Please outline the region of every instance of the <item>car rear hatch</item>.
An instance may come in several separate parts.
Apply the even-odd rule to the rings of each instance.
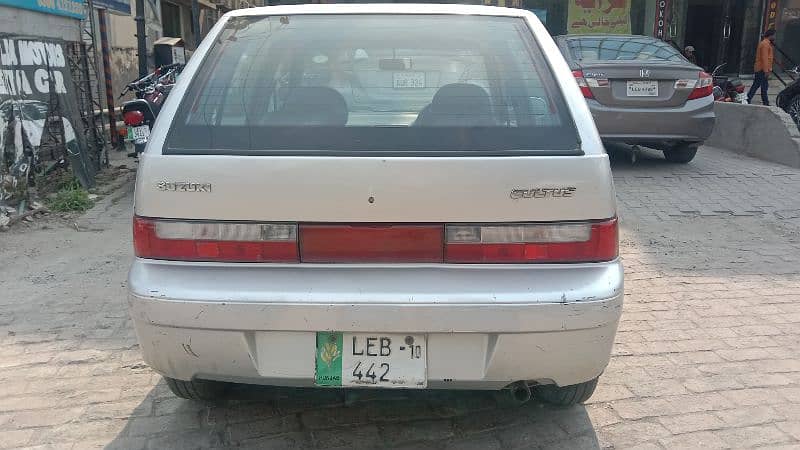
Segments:
[[[500,17],[378,15],[342,27],[343,17],[242,17],[223,31],[195,74],[188,86],[179,85],[173,93],[182,99],[170,98],[162,114],[175,114],[171,124],[159,121],[142,159],[137,183],[134,234],[137,255],[142,258],[191,261],[299,263],[447,263],[460,264],[609,262],[617,257],[617,229],[614,193],[606,154],[584,154],[574,120],[558,85],[523,19]],[[315,37],[314,32],[339,37],[329,45]],[[438,35],[442,20],[449,27],[451,38]]]

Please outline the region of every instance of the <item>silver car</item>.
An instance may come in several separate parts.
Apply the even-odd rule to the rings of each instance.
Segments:
[[[697,66],[686,59],[670,44],[651,37],[610,35],[576,35],[556,37],[558,44],[569,64],[593,115],[598,129],[604,141],[646,145],[663,150],[666,160],[678,163],[688,163],[693,159],[700,144],[709,137],[714,127],[713,86],[712,77]]]
[[[228,382],[323,388],[505,389],[521,402],[535,396],[558,405],[586,401],[607,364],[623,303],[623,270],[618,254],[617,213],[609,161],[583,97],[556,45],[534,14],[523,10],[459,5],[357,5],[284,6],[244,9],[227,13],[199,46],[162,109],[141,159],[136,188],[133,233],[136,257],[129,274],[130,309],[145,360],[180,397],[205,400],[224,394]]]

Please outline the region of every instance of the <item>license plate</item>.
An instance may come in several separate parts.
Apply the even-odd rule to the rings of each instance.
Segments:
[[[427,344],[425,335],[364,333],[318,332],[317,337],[315,369],[316,368],[315,382],[317,386],[334,387],[419,388],[427,388]]]
[[[643,97],[658,96],[658,81],[627,81],[627,96],[634,97]]]
[[[425,88],[425,72],[395,72],[393,75],[393,87],[396,89]]]
[[[149,126],[145,125],[134,127],[129,127],[129,131],[128,136],[130,140],[134,141],[135,144],[142,144],[146,143],[149,138],[150,132]]]

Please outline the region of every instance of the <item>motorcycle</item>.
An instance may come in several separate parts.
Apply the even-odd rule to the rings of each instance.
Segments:
[[[122,107],[123,120],[127,128],[127,136],[125,140],[133,142],[135,151],[128,156],[136,157],[143,152],[150,135],[150,132],[163,103],[174,85],[183,67],[182,64],[175,63],[157,68],[154,72],[127,84],[125,89],[120,96],[120,98],[130,92],[134,92],[136,98],[125,102]]]
[[[747,100],[744,83],[739,78],[730,78],[724,75],[720,75],[719,73],[727,63],[723,63],[716,67],[712,72],[713,88],[713,92],[715,101],[728,102],[732,102],[746,104]]]
[[[778,95],[776,101],[777,106],[781,108],[790,115],[800,129],[800,65],[786,72],[792,75],[793,81],[786,86]]]

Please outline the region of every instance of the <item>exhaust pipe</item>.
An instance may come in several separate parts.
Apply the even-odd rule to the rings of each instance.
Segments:
[[[518,404],[523,404],[531,400],[532,394],[529,386],[527,382],[523,381],[519,381],[513,384],[512,384],[509,390],[512,400]]]

